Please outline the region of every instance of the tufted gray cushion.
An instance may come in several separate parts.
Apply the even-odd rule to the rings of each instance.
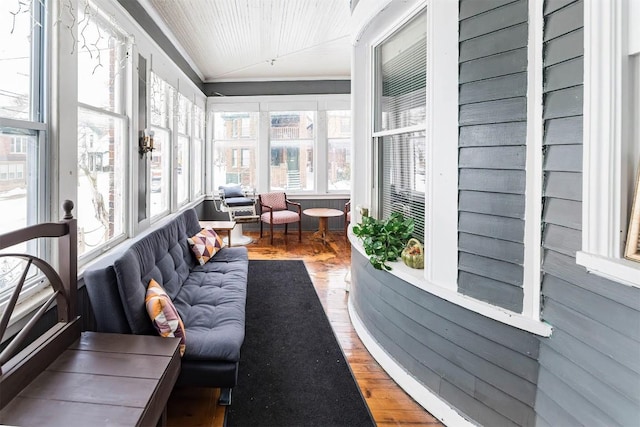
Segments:
[[[135,334],[156,334],[145,308],[144,300],[149,280],[154,279],[164,288],[174,303],[184,323],[187,337],[185,359],[204,360],[238,361],[241,346],[244,339],[244,324],[248,260],[246,247],[224,248],[203,266],[198,265],[186,239],[201,230],[195,210],[187,210],[165,226],[149,234],[130,247],[114,264],[120,296],[131,331]]]

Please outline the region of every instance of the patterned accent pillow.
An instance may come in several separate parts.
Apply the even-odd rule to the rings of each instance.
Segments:
[[[204,228],[195,235],[187,239],[189,244],[199,263],[203,265],[211,259],[224,245],[223,239],[211,228]]]
[[[152,278],[146,292],[145,303],[146,309],[154,325],[160,336],[165,337],[175,337],[180,338],[180,352],[181,356],[184,354],[186,346],[186,335],[184,325],[178,313],[169,296],[163,288]]]

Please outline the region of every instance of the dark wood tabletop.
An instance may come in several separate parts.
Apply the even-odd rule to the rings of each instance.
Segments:
[[[81,337],[65,351],[45,370],[13,399],[0,413],[0,423],[13,425],[86,426],[118,425],[139,426],[156,425],[162,417],[164,421],[166,403],[180,372],[179,338],[83,332]]]

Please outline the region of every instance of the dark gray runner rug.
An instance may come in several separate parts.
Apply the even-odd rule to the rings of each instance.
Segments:
[[[322,307],[306,269],[302,261],[249,261],[246,315],[246,334],[241,353],[238,384],[233,390],[232,404],[226,411],[226,426],[370,426],[375,425]]]

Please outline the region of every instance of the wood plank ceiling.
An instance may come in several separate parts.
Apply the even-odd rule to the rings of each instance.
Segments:
[[[350,15],[349,0],[148,0],[140,2],[156,10],[151,15],[160,18],[189,56],[206,82],[336,79],[350,79],[350,54],[349,27]]]

